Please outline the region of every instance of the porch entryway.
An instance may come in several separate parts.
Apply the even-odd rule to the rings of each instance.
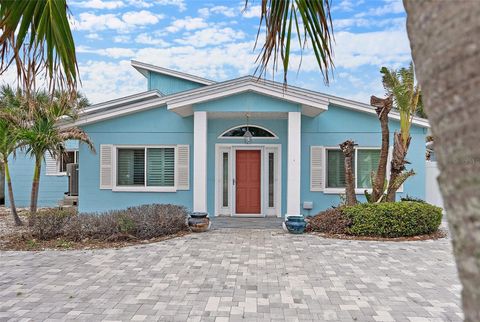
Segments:
[[[281,144],[216,144],[215,205],[216,203],[215,216],[250,217],[281,217]]]

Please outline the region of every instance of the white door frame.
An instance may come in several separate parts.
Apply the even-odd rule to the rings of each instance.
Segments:
[[[257,217],[274,216],[281,217],[281,177],[282,173],[281,169],[281,144],[215,144],[215,216],[222,215],[242,217]],[[236,214],[235,208],[236,204],[235,196],[236,188],[234,184],[236,166],[235,162],[237,150],[261,150],[261,214]],[[268,207],[268,170],[268,159],[267,157],[268,153],[274,153],[276,160],[274,170],[274,207]],[[228,153],[229,157],[228,164],[228,207],[223,207],[222,201],[223,185],[223,153]]]

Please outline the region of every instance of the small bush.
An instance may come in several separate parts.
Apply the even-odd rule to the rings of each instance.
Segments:
[[[351,220],[347,216],[342,213],[342,208],[331,208],[321,212],[309,220],[309,231],[315,231],[324,233],[335,234],[345,234],[348,228],[351,224]]]
[[[432,233],[438,230],[441,223],[442,213],[442,209],[438,207],[425,203],[413,201],[404,201],[400,202],[377,203],[379,204],[366,203],[344,208],[343,213],[352,221],[352,225],[348,229],[348,233],[354,235],[366,236],[387,237],[391,238],[398,237],[406,237]]]
[[[414,197],[407,195],[406,196],[401,198],[401,201],[410,201],[415,202],[426,203],[426,201],[422,199]]]
[[[187,219],[187,212],[185,207],[165,204],[152,204],[128,208],[124,210],[116,210],[102,213],[84,214],[78,214],[74,210],[50,209],[39,211],[36,215],[32,217],[32,225],[31,229],[33,236],[41,240],[49,240],[57,238],[61,238],[70,241],[80,241],[85,239],[102,240],[137,239],[150,239],[180,232],[188,229],[186,221]]]

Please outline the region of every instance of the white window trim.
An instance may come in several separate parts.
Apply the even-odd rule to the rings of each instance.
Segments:
[[[237,125],[232,127],[221,133],[218,137],[218,139],[235,140],[243,140],[243,137],[225,137],[224,135],[230,131],[236,129],[236,128],[247,127],[256,127],[264,130],[268,132],[274,136],[272,137],[252,137],[252,140],[274,140],[278,139],[278,137],[274,132],[267,128],[259,125],[253,124],[240,124],[242,125]]]
[[[113,145],[112,168],[112,173],[114,176],[114,184],[112,188],[112,192],[177,192],[176,174],[174,170],[174,186],[165,187],[153,186],[146,186],[146,175],[145,178],[145,186],[132,186],[118,185],[117,178],[118,180],[117,165],[117,157],[119,149],[139,149],[160,148],[174,148],[174,167],[176,167],[177,157],[177,145]],[[145,163],[147,162],[147,158],[145,154]],[[145,164],[145,173],[147,168]]]
[[[64,155],[60,156],[60,160],[57,161],[57,166],[58,172],[57,172],[59,176],[66,176],[67,174],[67,172],[66,171],[62,172],[60,170],[63,156]],[[66,152],[74,152],[74,163],[78,163],[78,149],[67,149]]]
[[[340,147],[330,146],[326,146],[324,149],[324,173],[325,187],[323,191],[326,194],[345,194],[345,187],[341,187],[329,188],[328,185],[328,150],[340,150]],[[358,165],[357,158],[357,154],[358,150],[377,150],[381,151],[380,147],[357,146],[354,148],[355,152],[355,194],[362,195],[364,194],[365,190],[369,193],[372,193],[372,188],[357,188],[357,166]]]

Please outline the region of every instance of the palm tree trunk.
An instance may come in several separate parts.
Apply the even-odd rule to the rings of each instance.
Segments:
[[[462,298],[465,320],[469,322],[480,321],[480,219],[480,150],[479,146],[480,130],[480,38],[478,32],[480,28],[480,6],[478,1],[403,0],[408,15],[407,28],[418,78],[422,87],[424,103],[436,142],[435,149],[440,171],[439,182],[448,218],[455,258],[460,279],[463,286]]]
[[[40,176],[41,170],[42,158],[37,156],[35,159],[34,175],[33,177],[31,195],[30,211],[31,215],[35,214],[37,210],[38,199],[39,189]]]
[[[376,106],[376,112],[380,122],[382,135],[382,142],[378,167],[373,179],[372,189],[371,202],[376,202],[380,200],[383,195],[385,188],[386,172],[388,160],[389,140],[389,123],[388,115],[392,108],[393,104],[393,97],[391,96],[385,99],[381,99],[371,95],[371,105]]]
[[[355,151],[354,148],[355,144],[352,140],[348,140],[339,145],[345,157],[344,162],[345,169],[346,197],[346,205],[350,206],[357,204],[357,201],[355,191],[355,178],[353,168],[353,159]]]
[[[21,226],[24,224],[23,223],[18,215],[15,203],[13,191],[13,187],[11,177],[10,175],[8,162],[7,158],[4,158],[3,163],[4,161],[5,178],[7,182],[8,191],[11,211],[14,221],[17,226]]]
[[[398,180],[400,179],[401,175],[406,168],[405,167],[406,163],[408,163],[406,160],[406,156],[408,149],[410,143],[411,137],[409,136],[406,142],[403,142],[403,137],[401,131],[400,133],[394,132],[394,144],[391,163],[390,172],[390,177],[388,186],[387,191],[387,198],[386,198],[388,202],[394,202],[396,198],[396,192],[399,187]]]

